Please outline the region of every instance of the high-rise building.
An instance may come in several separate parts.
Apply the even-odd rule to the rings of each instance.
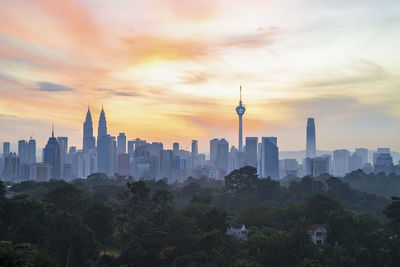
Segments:
[[[191,149],[191,164],[190,162],[191,166],[189,167],[194,168],[197,166],[198,147],[198,140],[192,140]]]
[[[227,175],[228,165],[229,144],[227,140],[223,138],[218,141],[217,145],[216,158],[215,162],[216,176],[217,179],[222,179]]]
[[[362,166],[363,166],[368,163],[368,149],[364,148],[358,148],[355,150],[355,154],[356,154],[360,157],[362,162]]]
[[[198,140],[192,140],[192,143],[191,148],[192,148],[191,152],[193,157],[196,157],[198,154]]]
[[[117,138],[117,155],[120,154],[126,154],[126,138],[125,133],[119,133],[119,136]]]
[[[297,176],[298,170],[298,163],[296,159],[286,159],[285,158],[284,163],[285,176]]]
[[[133,158],[135,145],[135,141],[131,140],[132,141],[128,141],[128,153],[130,156],[130,158]]]
[[[106,136],[107,134],[107,125],[105,113],[103,107],[102,108],[99,119],[98,128],[98,139],[103,136]]]
[[[22,164],[28,163],[28,146],[26,141],[24,140],[19,140],[18,143],[18,157],[21,165]]]
[[[93,126],[91,114],[89,107],[88,109],[85,121],[83,125],[83,151],[86,151],[90,149],[94,149],[95,147],[95,138],[93,134]]]
[[[174,142],[173,145],[173,150],[174,154],[178,152],[179,150],[179,143],[178,142]]]
[[[210,140],[210,165],[215,167],[217,155],[217,148],[219,140],[217,138],[213,138],[215,139]]]
[[[308,118],[307,123],[307,130],[306,132],[307,136],[306,141],[306,157],[309,158],[315,158],[316,156],[316,142],[315,127],[315,123],[313,118]]]
[[[57,137],[57,141],[60,147],[61,165],[61,178],[65,179],[64,178],[63,176],[64,170],[64,164],[65,164],[67,160],[68,150],[68,137]]]
[[[118,161],[118,166],[117,170],[118,174],[123,175],[129,175],[130,173],[130,159],[129,154],[118,154],[117,156],[118,158],[117,163]]]
[[[10,152],[10,143],[8,142],[4,142],[3,145],[3,157],[5,158]]]
[[[245,165],[255,167],[253,168],[257,168],[257,153],[258,147],[257,149],[258,141],[258,137],[246,137],[245,159]]]
[[[33,139],[31,137],[27,145],[27,152],[28,162],[29,164],[36,163],[36,141]]]
[[[51,172],[51,178],[54,179],[60,179],[61,177],[61,155],[60,146],[57,140],[54,136],[54,130],[53,128],[52,135],[49,139],[44,149],[43,158],[43,162],[46,164],[50,165],[52,169]]]
[[[374,162],[374,172],[376,173],[380,173],[382,172],[388,175],[393,172],[393,168],[394,164],[393,163],[393,159],[390,153],[390,149],[388,148],[378,148],[376,153],[373,154]]]
[[[355,171],[361,169],[362,169],[363,165],[362,163],[362,159],[358,154],[354,153],[353,153],[350,158],[349,161],[349,172]]]
[[[325,157],[317,157],[313,159],[312,160],[312,173],[313,177],[317,177],[324,174],[329,174],[329,158]]]
[[[345,149],[340,149],[342,150],[335,150],[333,156],[334,169],[333,172],[334,176],[339,177],[344,177],[349,171],[349,167],[350,151],[349,151]]]
[[[262,153],[261,160],[261,177],[266,178],[266,177],[270,177],[273,179],[279,179],[280,175],[279,174],[279,150],[277,144],[277,138],[275,137],[262,137],[262,144],[261,153]]]
[[[168,178],[168,179],[172,178],[172,172],[174,156],[172,150],[162,150],[160,153],[160,172],[161,178]]]
[[[245,111],[246,110],[244,105],[242,105],[242,88],[240,85],[240,99],[239,104],[236,108],[236,111],[238,115],[239,119],[239,134],[238,139],[239,139],[238,143],[238,147],[239,151],[242,151],[242,141],[243,137],[242,136],[242,116],[244,115]]]
[[[4,175],[4,179],[7,181],[11,181],[15,180],[19,178],[20,164],[19,159],[15,153],[9,153],[5,158]]]
[[[112,176],[114,171],[114,157],[113,159],[114,142],[113,137],[109,135],[103,135],[98,138],[97,153],[97,164],[98,172],[103,173],[109,176]]]

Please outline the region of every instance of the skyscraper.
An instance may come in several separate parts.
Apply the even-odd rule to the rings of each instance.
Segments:
[[[215,167],[217,154],[217,147],[219,140],[217,138],[213,138],[215,139],[210,140],[210,165]]]
[[[279,150],[277,144],[277,138],[275,137],[262,137],[261,160],[261,177],[270,177],[273,179],[279,179]]]
[[[245,158],[245,165],[250,166],[257,168],[257,153],[258,137],[246,137],[246,141]]]
[[[68,137],[57,137],[57,141],[60,147],[61,165],[61,178],[65,179],[64,178],[63,176],[64,170],[64,163],[65,165],[67,160],[68,144]]]
[[[28,163],[33,164],[31,163],[36,163],[36,141],[33,139],[31,137],[28,143],[27,148]]]
[[[368,163],[368,149],[364,148],[358,148],[355,150],[355,154],[356,154],[360,157],[362,162],[362,166],[363,166]]]
[[[102,108],[99,119],[98,128],[98,138],[102,137],[107,135],[107,125],[105,113],[103,107]]]
[[[44,149],[43,158],[43,162],[46,164],[50,165],[52,169],[51,172],[51,178],[54,179],[60,179],[61,177],[61,159],[60,146],[57,140],[54,136],[54,130],[53,128],[52,134],[47,143],[45,148]]]
[[[90,149],[96,148],[95,147],[95,138],[93,135],[93,126],[92,119],[89,107],[86,115],[86,119],[83,125],[83,151],[87,151]]]
[[[120,154],[126,154],[126,138],[125,133],[119,133],[119,136],[117,138],[117,155]]]
[[[20,163],[20,164],[24,164],[28,162],[28,146],[26,141],[24,140],[19,140],[18,143],[18,155]]]
[[[97,164],[98,172],[103,173],[109,176],[113,175],[114,167],[114,156],[113,158],[114,142],[113,137],[109,135],[103,135],[98,138],[98,144],[97,148],[98,152],[97,157],[98,162]]]
[[[178,142],[174,142],[173,145],[173,150],[174,154],[179,152],[179,143]]]
[[[238,145],[239,151],[242,151],[242,117],[246,110],[244,105],[242,105],[242,88],[240,85],[240,99],[239,104],[236,108],[236,111],[239,117],[239,138]]]
[[[340,149],[342,150],[336,150],[334,151],[333,160],[334,169],[333,174],[338,177],[344,177],[349,171],[349,165],[350,155],[350,151],[349,151],[345,149]]]
[[[215,168],[217,173],[216,174],[216,178],[218,179],[222,179],[226,174],[227,176],[228,164],[229,144],[226,139],[223,138],[218,141],[217,146]]]
[[[4,142],[3,145],[3,158],[7,157],[10,152],[10,143],[8,142]]]
[[[306,157],[309,158],[315,158],[316,156],[316,144],[315,127],[315,123],[313,118],[308,118],[307,123],[307,128],[306,135],[307,133],[306,142]]]

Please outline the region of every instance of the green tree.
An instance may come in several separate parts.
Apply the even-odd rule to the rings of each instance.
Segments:
[[[234,171],[233,171],[225,177],[225,186],[228,192],[242,192],[249,191],[257,189],[257,188],[259,181],[256,168],[250,166],[246,166]]]

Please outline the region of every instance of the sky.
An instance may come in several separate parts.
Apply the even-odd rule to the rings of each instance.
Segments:
[[[314,117],[316,121],[317,148],[321,149],[390,147],[400,151],[399,133],[400,129],[400,1],[396,0],[245,0],[112,0],[13,0],[1,2],[0,15],[0,142],[36,138],[39,147],[46,144],[54,122],[56,136],[69,136],[70,145],[82,146],[82,127],[89,104],[92,112],[95,133],[101,106],[105,109],[110,135],[125,132],[128,137],[164,142],[167,149],[176,141],[189,150],[191,139],[198,139],[200,151],[207,152],[210,138],[225,137],[233,145],[237,146],[238,119],[235,110],[239,100],[239,85],[243,86],[243,101],[247,108],[244,118],[244,136],[277,136],[280,150],[304,150],[307,117]]]

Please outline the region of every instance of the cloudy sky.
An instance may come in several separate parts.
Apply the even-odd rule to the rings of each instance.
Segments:
[[[168,149],[175,140],[188,149],[191,139],[199,139],[201,152],[207,150],[210,138],[226,136],[231,145],[237,145],[237,116],[234,109],[238,102],[240,83],[243,87],[243,100],[247,108],[244,118],[244,136],[278,136],[278,144],[281,150],[299,150],[304,148],[306,118],[311,116],[316,118],[318,148],[325,149],[365,147],[373,149],[379,146],[400,150],[400,1],[396,0],[208,0],[80,0],[13,0],[2,2],[0,10],[0,142],[27,139],[32,135],[43,146],[51,132],[51,123],[55,124],[57,136],[69,136],[71,145],[81,147],[82,125],[89,102],[96,128],[102,102],[105,109],[110,133],[114,135],[124,131],[129,138],[144,138],[150,141],[163,141]]]

